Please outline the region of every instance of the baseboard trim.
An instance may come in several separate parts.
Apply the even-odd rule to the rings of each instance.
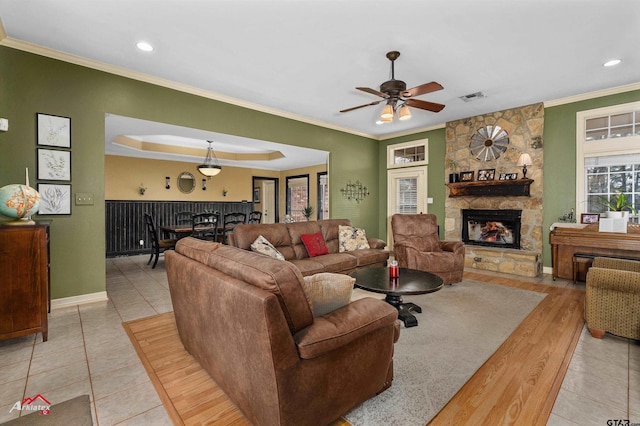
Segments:
[[[553,267],[543,266],[543,273],[546,274],[553,274]]]
[[[51,301],[51,309],[57,309],[71,306],[80,305],[97,302],[108,301],[107,291],[103,291],[99,292],[70,297],[55,299]]]

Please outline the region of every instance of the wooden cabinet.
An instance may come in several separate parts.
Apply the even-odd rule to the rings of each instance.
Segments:
[[[49,226],[46,222],[33,225],[0,225],[0,340],[8,339],[33,333],[42,332],[43,341],[47,341],[48,335],[49,280]]]

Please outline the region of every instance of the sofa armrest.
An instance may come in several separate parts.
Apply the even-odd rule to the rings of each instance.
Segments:
[[[464,254],[464,248],[465,246],[463,242],[459,241],[441,241],[440,243],[440,247],[442,251],[452,252],[456,254]]]
[[[602,290],[607,290],[640,295],[640,273],[628,271],[595,267],[591,267],[588,272],[586,285],[588,289],[598,288]]]
[[[387,245],[385,241],[377,238],[367,238],[370,248],[377,249],[384,249]]]
[[[389,327],[399,330],[396,326],[398,312],[394,307],[378,299],[370,298],[364,298],[355,301],[346,306],[342,307],[323,316],[314,319],[314,323],[294,335],[300,357],[304,359],[312,359],[334,350],[338,349],[359,338],[382,328]],[[398,339],[399,333],[394,330],[394,343]]]

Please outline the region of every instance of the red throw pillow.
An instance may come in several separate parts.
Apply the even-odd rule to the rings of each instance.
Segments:
[[[306,249],[309,255],[309,257],[313,257],[329,253],[324,240],[321,233],[320,232],[313,234],[304,234],[300,236]]]

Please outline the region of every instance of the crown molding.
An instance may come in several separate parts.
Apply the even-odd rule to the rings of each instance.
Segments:
[[[377,137],[378,140],[382,141],[399,137],[413,135],[423,132],[431,131],[433,130],[442,129],[446,127],[446,123],[442,123],[440,124],[434,125],[426,127],[407,130],[402,132],[392,133],[394,134],[388,134]]]
[[[378,139],[377,136],[340,126],[336,126],[328,123],[257,104],[230,97],[206,90],[139,72],[70,54],[8,37],[0,21],[0,45],[70,63],[124,77],[144,82],[190,94],[253,110],[321,127],[371,139]]]
[[[7,34],[5,29],[1,17],[0,19],[0,42],[7,38]]]
[[[640,82],[601,90],[568,97],[542,102],[545,108],[558,106],[571,103],[617,94],[635,90],[640,90]]]

